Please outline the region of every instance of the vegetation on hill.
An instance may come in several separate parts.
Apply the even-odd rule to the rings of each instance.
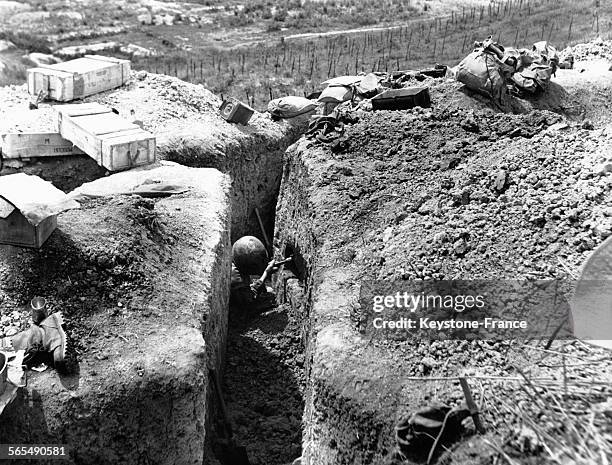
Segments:
[[[461,9],[447,16],[406,22],[394,27],[314,37],[276,40],[246,46],[229,48],[215,47],[186,52],[177,51],[169,56],[147,58],[136,62],[136,66],[151,71],[175,75],[187,80],[203,84],[215,92],[232,95],[261,108],[269,99],[289,94],[308,94],[317,88],[320,82],[332,76],[362,72],[413,69],[431,66],[436,62],[454,65],[472,49],[473,43],[491,35],[503,45],[517,47],[530,47],[536,41],[547,40],[558,48],[579,42],[587,41],[597,36],[609,37],[612,31],[612,4],[601,5],[590,0],[505,0]],[[387,1],[389,8],[399,2]]]
[[[332,76],[362,72],[412,69],[432,66],[435,62],[454,65],[470,51],[474,43],[490,35],[506,46],[529,47],[536,41],[547,40],[558,48],[600,36],[607,39],[612,33],[612,3],[599,0],[296,0],[257,0],[246,2],[235,0],[192,0],[188,3],[172,2],[157,2],[154,10],[147,2],[116,0],[90,0],[87,9],[74,16],[76,6],[70,2],[28,0],[34,14],[45,10],[54,14],[38,29],[31,21],[12,28],[0,26],[0,38],[14,42],[21,51],[49,53],[50,49],[90,42],[114,41],[120,44],[134,43],[152,50],[154,54],[148,57],[131,57],[135,68],[177,76],[188,81],[202,84],[215,92],[236,97],[259,108],[264,108],[269,99],[288,94],[307,94],[318,88],[320,82]],[[183,9],[173,25],[139,25],[136,19],[139,12],[171,12],[179,6]],[[25,72],[17,72],[10,75],[19,79]],[[67,21],[77,21],[71,29]],[[14,82],[2,79],[3,84]]]

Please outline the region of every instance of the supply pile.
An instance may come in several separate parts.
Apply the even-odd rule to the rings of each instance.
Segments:
[[[117,110],[99,105],[94,108],[89,104],[55,105],[42,104],[45,100],[67,102],[79,99],[121,86],[127,83],[130,77],[130,61],[88,54],[86,57],[42,68],[28,69],[28,90],[32,100],[29,112],[20,112],[0,129],[0,148],[2,159],[11,162],[41,157],[68,156],[87,154],[101,166],[112,172],[127,169],[155,162],[155,137],[142,129],[133,114],[130,121],[119,116]]]
[[[528,94],[533,94],[546,90],[551,78],[559,66],[559,57],[556,49],[545,41],[535,43],[531,50],[524,49],[506,48],[495,42],[490,37],[482,43],[475,43],[476,47],[452,72],[455,78],[472,90],[479,92],[501,103],[505,101],[509,93],[521,96]]]

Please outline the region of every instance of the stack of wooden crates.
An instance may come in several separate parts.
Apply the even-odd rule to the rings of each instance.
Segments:
[[[123,118],[112,108],[96,103],[75,104],[58,104],[51,107],[15,113],[10,121],[3,121],[0,127],[0,154],[3,161],[34,159],[42,157],[69,156],[86,154],[110,171],[124,170],[156,162],[156,141],[154,136],[137,125]],[[57,213],[67,208],[75,208],[53,186],[39,178],[21,173],[7,176],[0,176],[0,244],[40,248],[55,228]],[[130,78],[130,61],[106,57],[88,55],[82,58],[55,65],[28,69],[28,90],[37,103],[45,99],[60,102],[68,102],[124,85]],[[33,218],[31,209],[44,215]]]
[[[110,171],[124,170],[152,163],[156,161],[156,142],[154,136],[137,125],[121,117],[110,108],[96,103],[56,105],[52,127],[48,124],[41,124],[49,118],[41,118],[40,110],[33,110],[27,116],[33,124],[26,124],[26,131],[16,125],[0,133],[0,148],[5,159],[27,159],[48,156],[65,156],[86,154]],[[124,85],[130,78],[130,61],[94,55],[86,55],[85,57],[54,65],[28,69],[28,91],[37,100],[46,99],[61,102],[68,102]],[[38,129],[32,129],[38,123]]]

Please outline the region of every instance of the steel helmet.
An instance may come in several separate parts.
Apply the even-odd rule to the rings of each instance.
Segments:
[[[232,249],[233,262],[241,273],[252,275],[259,275],[263,273],[269,261],[266,249],[262,242],[254,236],[243,236],[234,243]]]

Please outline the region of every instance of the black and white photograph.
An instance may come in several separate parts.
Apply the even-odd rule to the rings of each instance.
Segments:
[[[0,465],[612,465],[612,0],[0,0]]]

